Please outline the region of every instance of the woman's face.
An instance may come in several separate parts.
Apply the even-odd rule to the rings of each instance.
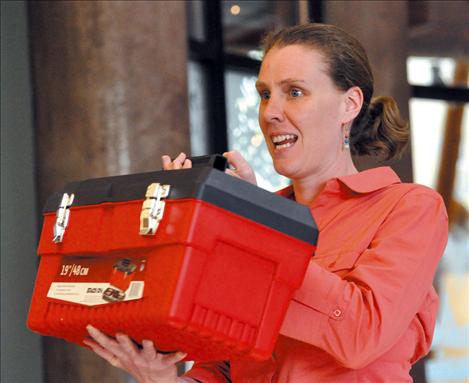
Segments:
[[[259,122],[276,170],[281,174],[295,180],[322,173],[333,166],[335,161],[344,156],[342,148],[343,132],[342,127],[346,118],[346,92],[337,89],[327,73],[327,66],[321,53],[313,48],[297,45],[283,47],[274,47],[268,52],[263,61],[256,86],[261,98],[259,110]]]

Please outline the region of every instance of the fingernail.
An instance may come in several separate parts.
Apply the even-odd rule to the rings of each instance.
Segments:
[[[179,357],[186,357],[187,355],[187,353],[182,352],[178,352],[177,355]]]
[[[86,327],[87,331],[91,333],[94,332],[95,334],[98,330],[91,325],[89,323]]]

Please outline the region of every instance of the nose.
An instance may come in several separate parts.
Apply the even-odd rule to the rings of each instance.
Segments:
[[[284,119],[284,107],[282,99],[272,94],[271,97],[260,104],[259,114],[259,118],[264,122],[269,123],[282,122]]]

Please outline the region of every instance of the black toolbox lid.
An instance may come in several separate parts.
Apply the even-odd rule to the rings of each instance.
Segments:
[[[52,194],[47,201],[44,212],[55,212],[58,208],[64,193],[71,193],[75,195],[72,206],[81,206],[97,204],[108,202],[119,202],[135,200],[144,200],[148,185],[155,182],[171,185],[169,195],[166,200],[189,198],[199,199],[299,239],[314,245],[317,244],[318,230],[310,211],[308,207],[255,186],[238,178],[225,174],[223,170],[227,164],[223,156],[210,156],[210,162],[199,159],[207,156],[193,158],[193,168],[176,170],[160,171],[92,179],[70,183],[60,190]]]

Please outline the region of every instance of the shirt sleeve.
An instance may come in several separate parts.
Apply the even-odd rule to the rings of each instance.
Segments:
[[[402,197],[384,221],[367,249],[357,257],[356,261],[345,274],[337,275],[314,262],[310,262],[303,284],[293,298],[281,331],[282,334],[313,345],[332,355],[339,363],[348,368],[362,368],[388,351],[405,331],[421,307],[432,286],[433,277],[447,241],[448,225],[446,212],[443,201],[438,194],[425,191],[412,191]]]
[[[183,377],[193,378],[195,382],[206,383],[231,383],[230,370],[230,363],[227,361],[221,361],[219,362],[198,362],[194,363],[193,367]]]

